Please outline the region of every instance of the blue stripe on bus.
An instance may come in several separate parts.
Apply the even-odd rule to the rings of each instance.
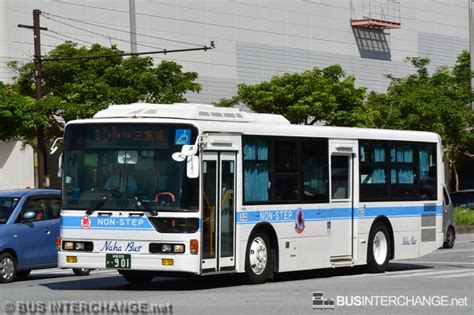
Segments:
[[[437,206],[433,205],[425,206],[419,206],[393,207],[378,207],[364,208],[364,215],[359,216],[358,208],[354,208],[354,219],[361,219],[374,218],[380,215],[384,215],[388,217],[417,217],[429,215],[442,215],[442,206]],[[262,222],[270,222],[274,223],[281,222],[294,222],[299,209],[294,210],[287,209],[283,210],[270,210],[242,211],[236,214],[236,220],[238,224],[244,224]],[[323,209],[302,209],[304,221],[310,221],[343,220],[352,218],[352,208],[327,208]]]
[[[354,208],[354,219],[363,219],[374,218],[380,215],[384,215],[388,217],[415,217],[437,215],[442,215],[443,206],[439,205],[418,206],[382,207],[368,207],[364,208],[364,215],[359,216],[358,208]],[[91,223],[88,229],[93,230],[138,230],[143,231],[154,230],[148,219],[144,217],[137,218],[107,217],[90,217]],[[236,213],[236,220],[237,224],[246,224],[262,222],[278,223],[279,222],[294,222],[299,209],[271,210],[243,211]],[[340,220],[352,218],[352,208],[326,208],[324,209],[302,209],[303,218],[306,222],[315,221]],[[61,228],[68,229],[82,229],[81,222],[82,216],[61,216]],[[199,230],[202,230],[203,223],[201,219],[199,225]]]
[[[154,230],[150,223],[148,219],[142,217],[138,218],[122,217],[89,217],[90,221],[90,225],[87,229],[94,230],[106,229],[109,230]],[[71,229],[82,229],[81,224],[82,216],[61,216],[61,227]]]

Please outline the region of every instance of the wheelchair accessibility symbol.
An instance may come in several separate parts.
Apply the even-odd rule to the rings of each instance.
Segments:
[[[190,129],[176,129],[175,136],[175,145],[190,145],[191,131]]]

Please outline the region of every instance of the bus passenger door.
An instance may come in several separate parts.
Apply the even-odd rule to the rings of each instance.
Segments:
[[[202,255],[201,268],[203,273],[210,272],[214,272],[235,269],[235,200],[234,195],[236,183],[236,155],[232,152],[203,152],[201,181],[202,193],[201,201],[202,209]]]
[[[330,259],[333,264],[338,265],[351,264],[354,255],[353,250],[354,228],[354,181],[356,168],[355,165],[356,160],[355,157],[357,150],[357,142],[350,140],[330,140],[330,186],[331,190],[330,197],[330,208],[329,221],[327,221],[327,229],[331,239]]]

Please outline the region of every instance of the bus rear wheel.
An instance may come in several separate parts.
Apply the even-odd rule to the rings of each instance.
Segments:
[[[390,255],[390,248],[391,248],[389,232],[385,224],[381,222],[377,222],[372,228],[369,237],[368,246],[368,250],[367,263],[368,271],[374,273],[379,273],[383,272],[387,269]]]
[[[250,282],[254,284],[259,284],[263,283],[270,277],[272,262],[272,252],[269,239],[266,233],[256,233],[251,237],[249,242],[247,246],[245,267],[246,273]]]
[[[120,271],[125,280],[131,284],[146,284],[150,283],[153,279],[154,275],[145,271]]]

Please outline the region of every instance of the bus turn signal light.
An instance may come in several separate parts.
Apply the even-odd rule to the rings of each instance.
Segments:
[[[190,253],[196,255],[198,254],[199,250],[199,244],[197,239],[191,239],[190,242]]]
[[[61,250],[61,245],[62,241],[60,236],[57,236],[55,240],[56,249],[59,251]]]

